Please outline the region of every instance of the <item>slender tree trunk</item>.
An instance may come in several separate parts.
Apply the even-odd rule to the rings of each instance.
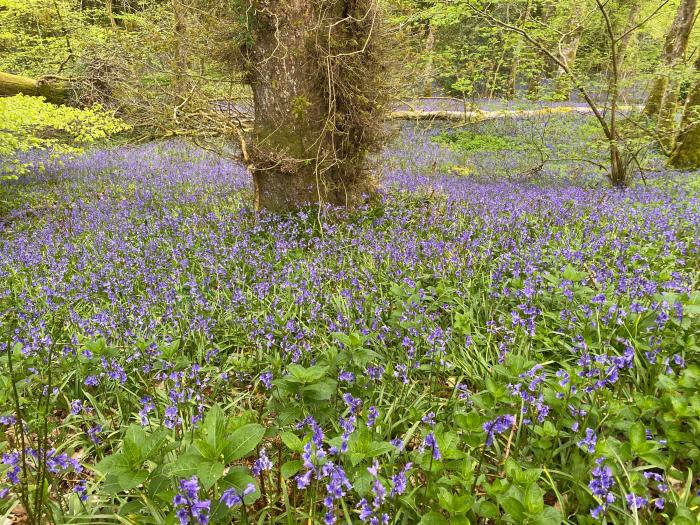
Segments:
[[[37,80],[32,78],[0,72],[0,96],[11,96],[21,94],[35,96],[43,96],[47,101],[55,103],[62,103],[66,101],[68,92],[65,85],[42,79]]]
[[[669,163],[672,167],[686,169],[695,169],[700,168],[700,79],[698,78],[689,92],[686,102],[679,132],[675,143],[675,147],[670,159]],[[695,71],[700,78],[700,57],[695,61]]]
[[[113,5],[113,0],[105,0],[105,4],[106,12],[110,22],[110,24],[112,28],[116,28],[117,26],[116,20],[114,16]]]
[[[569,32],[565,34],[560,43],[558,53],[560,60],[567,65],[569,70],[573,70],[576,61],[578,50],[583,33],[584,27],[584,2],[576,1],[572,3],[572,11],[569,21]],[[570,77],[562,68],[558,68],[555,80],[555,93],[567,100],[570,99],[573,86]]]
[[[254,97],[255,118],[250,157],[253,175],[256,208],[280,211],[325,204],[355,207],[375,191],[375,184],[367,168],[365,156],[381,141],[385,72],[382,64],[380,42],[385,40],[380,32],[381,24],[376,2],[369,0],[270,0],[258,4],[252,45],[249,49],[249,74]]]
[[[522,44],[522,39],[518,38],[513,49],[513,55],[509,71],[506,95],[508,98],[513,99],[516,97],[517,85],[517,77],[523,45]],[[525,9],[519,23],[520,26],[526,26],[530,18],[531,4],[531,0],[528,0],[526,4]]]
[[[426,60],[423,83],[423,96],[432,96],[432,89],[434,72],[433,53],[435,42],[435,38],[433,26],[428,21],[428,30],[425,48]]]
[[[681,0],[672,24],[666,36],[660,64],[661,73],[655,77],[652,83],[643,113],[651,118],[657,118],[663,110],[662,118],[667,119],[670,111],[674,108],[677,101],[679,87],[677,82],[669,82],[669,71],[683,60],[688,44],[689,37],[694,23],[697,0]]]
[[[634,0],[630,8],[628,19],[627,29],[633,28],[638,24],[642,6],[642,0]],[[631,40],[638,35],[634,32],[630,32],[620,39],[618,51],[621,65],[623,65],[627,56],[627,52]]]
[[[178,98],[182,98],[185,94],[187,90],[187,81],[188,59],[186,46],[187,38],[187,29],[185,17],[180,0],[172,0],[173,20],[173,35],[174,41],[172,83],[175,93]]]

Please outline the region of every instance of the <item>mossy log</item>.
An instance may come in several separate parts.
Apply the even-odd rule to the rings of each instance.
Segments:
[[[34,96],[42,96],[48,101],[54,103],[62,103],[66,101],[68,93],[67,86],[62,82],[57,82],[49,78],[35,79],[3,72],[0,72],[0,96],[11,96],[19,94]]]
[[[525,110],[467,111],[449,111],[445,110],[437,111],[407,110],[400,110],[389,113],[389,118],[395,120],[415,120],[468,122],[478,122],[508,118],[525,118],[553,114],[565,114],[569,113],[586,114],[593,114],[592,110],[588,107],[568,106],[561,107],[549,107],[532,110]],[[623,111],[639,109],[639,106],[624,106],[617,108]]]

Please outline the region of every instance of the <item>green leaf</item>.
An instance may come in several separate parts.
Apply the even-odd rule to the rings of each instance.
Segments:
[[[308,385],[303,388],[303,396],[306,401],[329,401],[336,392],[337,384],[335,380],[327,378],[321,382]]]
[[[226,463],[232,462],[247,456],[261,441],[265,433],[265,429],[262,425],[256,424],[247,424],[233,432],[227,440],[223,453]]]
[[[133,471],[131,463],[124,453],[117,453],[106,457],[97,464],[95,466],[95,470],[103,474],[110,474],[117,475]]]
[[[532,468],[519,472],[516,477],[517,482],[525,486],[529,485],[536,482],[540,477],[543,469],[536,468]]]
[[[424,515],[423,515],[418,525],[449,525],[449,521],[441,514],[437,512],[432,511]]]
[[[303,366],[296,364],[291,364],[287,367],[289,374],[283,378],[288,381],[305,384],[311,384],[321,379],[326,374],[328,367],[320,365],[315,365],[309,368],[304,368]]]
[[[197,474],[197,470],[204,460],[201,456],[190,451],[180,456],[174,461],[164,466],[163,469],[164,474],[172,478],[186,478]]]
[[[287,448],[294,452],[301,452],[303,449],[303,443],[300,438],[293,433],[285,431],[280,433],[280,437]]]
[[[221,463],[213,461],[206,461],[201,463],[197,470],[197,476],[202,484],[203,490],[207,490],[213,486],[223,475],[226,467]]]
[[[498,507],[493,503],[489,501],[480,501],[476,511],[478,515],[485,518],[494,519],[499,518],[500,514]]]
[[[543,511],[536,516],[532,518],[535,525],[559,525],[562,523],[563,519],[561,512],[557,509],[550,506],[548,506],[543,509]]]
[[[391,443],[387,442],[372,441],[368,446],[365,455],[367,457],[375,457],[383,454],[392,452],[397,449]]]
[[[193,446],[202,457],[210,460],[215,461],[219,459],[216,449],[211,446],[209,442],[201,439],[194,439]]]
[[[500,502],[501,506],[503,507],[507,514],[514,518],[518,521],[522,521],[525,516],[525,509],[521,502],[515,498],[510,496],[503,498]]]
[[[117,475],[118,483],[122,490],[126,491],[144,483],[149,477],[149,472],[145,470],[132,470],[127,472],[123,472]]]
[[[629,432],[629,437],[632,448],[635,452],[638,451],[643,444],[646,443],[646,435],[645,428],[642,422],[638,422],[630,427]]]
[[[574,282],[579,282],[585,279],[589,275],[585,272],[577,271],[572,265],[567,265],[562,275],[563,278]]]
[[[293,461],[288,461],[281,465],[281,471],[282,475],[285,479],[289,479],[297,473],[300,469],[303,464],[302,460],[291,460]]]
[[[544,503],[543,499],[544,491],[540,487],[535,484],[531,484],[526,489],[524,497],[524,504],[530,514],[539,514],[544,508]]]
[[[226,432],[226,419],[222,408],[218,404],[214,404],[209,410],[205,418],[202,428],[203,433],[206,437],[206,441],[216,457],[220,454],[226,444],[224,439]]]
[[[123,442],[123,452],[133,467],[139,467],[143,461],[142,460],[142,450],[145,449],[146,437],[145,432],[141,426],[132,423],[128,428],[125,434]]]

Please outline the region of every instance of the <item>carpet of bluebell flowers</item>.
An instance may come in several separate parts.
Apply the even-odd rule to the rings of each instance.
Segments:
[[[700,200],[697,174],[659,172],[623,191],[606,188],[599,173],[567,178],[554,164],[528,179],[477,176],[454,171],[464,160],[417,129],[405,129],[382,156],[381,201],[358,211],[272,215],[251,210],[249,177],[241,165],[176,141],[97,150],[75,159],[52,159],[20,181],[4,181],[5,211],[0,221],[0,394],[1,510],[9,515],[21,511],[37,523],[237,523],[414,524],[700,523],[700,330]],[[499,162],[512,171],[519,153],[505,151],[477,158],[480,172]]]

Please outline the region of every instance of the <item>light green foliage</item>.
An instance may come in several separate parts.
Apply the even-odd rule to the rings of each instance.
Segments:
[[[510,137],[487,134],[477,133],[465,130],[452,133],[441,133],[434,138],[435,142],[448,146],[459,151],[469,152],[478,151],[502,151],[506,150],[515,151],[525,150],[526,146],[522,142]]]
[[[431,59],[435,83],[447,93],[468,98],[491,97],[512,97],[518,92],[537,99],[566,97],[569,88],[555,65],[543,57],[518,35],[496,26],[474,12],[469,6],[483,10],[495,19],[525,30],[556,53],[574,50],[569,57],[570,66],[589,85],[600,81],[601,72],[608,70],[611,56],[603,19],[598,13],[594,2],[587,0],[544,1],[520,0],[501,0],[494,2],[447,0],[392,0],[397,19],[413,37],[418,61]],[[675,12],[677,2],[671,2],[656,12],[663,0],[644,0],[618,1],[607,3],[614,27],[620,32],[653,15],[650,22],[645,24],[625,42],[623,68],[626,74],[623,80],[623,88],[639,90],[656,71],[664,38]],[[428,28],[432,28],[435,41],[431,52],[426,49]],[[700,36],[700,27],[696,24],[690,47],[697,46]],[[418,76],[424,73],[419,66]]]
[[[82,109],[64,106],[59,106],[48,103],[41,97],[19,95],[0,99],[0,178],[14,178],[26,172],[27,166],[18,156],[18,152],[26,152],[33,149],[51,149],[55,154],[80,153],[84,146],[103,140],[117,133],[127,130],[128,126],[121,120],[97,105],[88,109]]]

